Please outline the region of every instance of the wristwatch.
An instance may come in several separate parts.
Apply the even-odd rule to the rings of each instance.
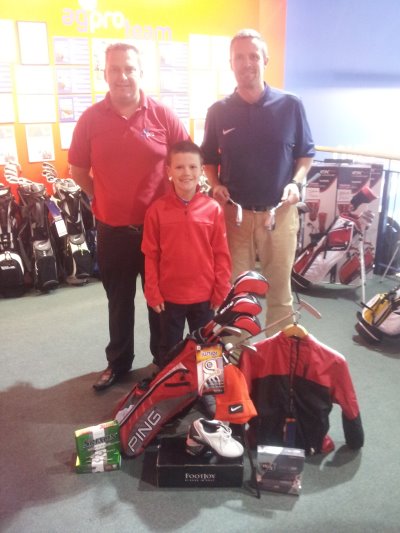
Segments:
[[[295,184],[298,188],[300,194],[303,186],[303,184],[296,181],[297,180],[292,179],[290,183],[293,184]]]

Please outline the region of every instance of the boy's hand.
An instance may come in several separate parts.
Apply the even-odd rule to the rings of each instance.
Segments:
[[[152,307],[153,309],[156,313],[160,313],[165,310],[165,306],[163,301],[161,304],[157,305]]]

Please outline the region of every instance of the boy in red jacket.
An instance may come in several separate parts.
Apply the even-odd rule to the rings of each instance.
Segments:
[[[170,148],[167,158],[167,168],[173,188],[170,192],[154,202],[147,211],[145,217],[142,250],[145,255],[145,295],[148,305],[161,315],[160,360],[164,359],[169,350],[182,340],[186,321],[191,332],[203,326],[210,320],[230,289],[231,269],[231,261],[226,238],[226,231],[223,211],[217,202],[199,190],[199,180],[203,172],[202,156],[200,148],[189,140],[176,143]]]

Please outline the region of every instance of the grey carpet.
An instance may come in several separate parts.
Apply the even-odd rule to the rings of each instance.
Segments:
[[[335,407],[331,415],[331,434],[337,449],[325,457],[307,458],[303,478],[303,489],[299,497],[263,492],[259,501],[246,487],[233,489],[158,489],[154,483],[154,447],[137,459],[123,461],[121,470],[112,473],[79,475],[73,472],[74,450],[74,430],[108,420],[119,399],[131,388],[132,382],[146,375],[146,367],[151,361],[147,346],[148,339],[146,311],[142,294],[138,290],[135,370],[126,380],[101,394],[95,394],[91,387],[97,375],[105,366],[104,346],[107,340],[106,300],[100,283],[94,281],[84,287],[61,287],[49,295],[28,294],[20,299],[0,300],[0,410],[1,468],[0,503],[1,531],[21,533],[108,531],[129,532],[167,531],[198,532],[289,532],[398,532],[400,515],[399,409],[400,365],[399,343],[390,342],[378,347],[367,346],[359,338],[354,328],[361,288],[329,286],[321,286],[302,296],[322,313],[320,321],[303,311],[300,322],[321,341],[338,350],[347,358],[358,396],[366,437],[365,447],[358,453],[348,450],[344,444],[340,409]],[[367,297],[394,286],[394,279],[368,281]]]

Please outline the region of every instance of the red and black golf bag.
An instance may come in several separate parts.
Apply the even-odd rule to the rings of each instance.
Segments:
[[[134,457],[142,453],[146,447],[154,438],[169,420],[188,406],[194,403],[198,396],[198,389],[196,359],[196,338],[188,337],[174,348],[180,353],[150,381],[146,380],[136,384],[131,391],[121,402],[117,407],[114,417],[120,425],[120,439],[122,452],[128,457]]]
[[[242,274],[235,281],[230,292],[212,320],[205,326],[189,335],[169,352],[165,365],[154,378],[135,384],[131,391],[117,406],[114,415],[120,426],[120,440],[122,453],[128,457],[134,457],[143,452],[146,447],[157,435],[166,423],[196,401],[199,396],[205,393],[206,388],[199,385],[199,361],[197,354],[203,349],[215,347],[215,352],[221,351],[223,364],[229,363],[229,355],[223,340],[224,336],[249,334],[253,335],[262,330],[255,318],[262,308],[255,294],[264,295],[268,289],[268,284],[264,277],[254,272],[249,271]],[[223,396],[225,390],[224,379],[229,379],[230,372],[224,373],[214,360],[209,360],[200,363],[200,368],[204,370],[210,384]],[[236,417],[244,410],[249,411],[244,399],[242,409],[237,405]],[[226,408],[228,401],[219,403]]]

